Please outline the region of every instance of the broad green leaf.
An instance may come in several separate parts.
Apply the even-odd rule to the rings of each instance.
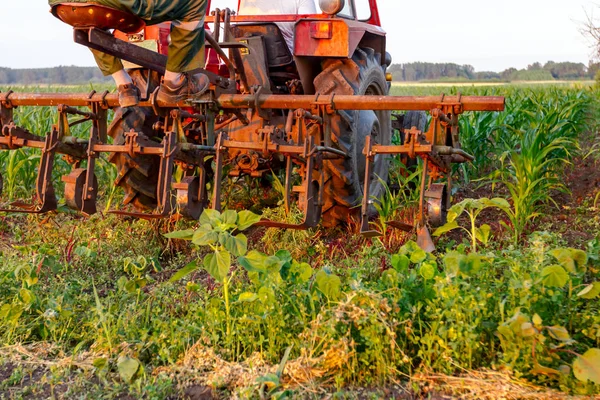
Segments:
[[[10,304],[5,304],[0,307],[0,319],[6,319],[9,315],[11,311],[12,308]]]
[[[410,262],[410,260],[406,255],[402,254],[396,254],[392,256],[392,258],[391,263],[394,269],[399,273],[403,274],[407,273],[409,268]]]
[[[465,261],[466,258],[467,257],[455,251],[450,251],[445,255],[443,260],[447,275],[451,277],[457,276],[460,268],[461,263]]]
[[[571,256],[575,263],[577,271],[580,272],[585,272],[587,268],[588,258],[588,256],[586,252],[578,249],[571,249],[573,248],[569,249],[571,253]]]
[[[533,316],[532,321],[535,327],[539,329],[542,325],[543,322],[540,316],[537,313]]]
[[[231,263],[231,255],[226,251],[216,251],[205,256],[203,264],[208,273],[213,277],[216,281],[221,282],[227,277]]]
[[[419,270],[419,274],[426,280],[430,280],[434,278],[435,276],[437,265],[433,262],[425,262],[420,266]]]
[[[318,289],[322,293],[330,300],[335,300],[339,297],[341,290],[341,281],[339,277],[335,275],[330,274],[323,270],[321,270],[316,274],[315,281]]]
[[[257,300],[258,300],[258,295],[254,293],[250,292],[243,292],[238,298],[237,303],[251,303]]]
[[[482,257],[478,254],[472,253],[462,259],[459,265],[461,273],[467,276],[472,276],[476,275],[480,271],[482,262]]]
[[[225,279],[228,274],[229,270],[231,266],[231,254],[226,251],[216,251],[215,256],[221,280]]]
[[[496,207],[505,211],[510,210],[511,208],[510,204],[506,199],[500,198],[494,198],[492,199],[485,199],[484,204],[488,207]]]
[[[243,234],[240,233],[235,237],[227,233],[227,237],[224,242],[224,247],[234,256],[239,257],[245,255],[247,251],[247,237]]]
[[[498,327],[498,333],[503,336],[504,336],[505,339],[508,339],[512,337],[514,333],[513,332],[509,326],[505,325],[502,325]]]
[[[575,262],[572,257],[569,249],[554,249],[548,253],[553,256],[560,264],[563,267],[569,272],[574,273],[576,270],[576,266]]]
[[[568,273],[566,272],[564,268],[559,265],[553,265],[544,268],[541,272],[542,279],[542,283],[547,287],[552,287],[561,288],[565,286],[569,279]]]
[[[410,254],[410,261],[415,264],[419,264],[427,259],[427,253],[423,250],[419,248],[420,249],[416,250]]]
[[[122,356],[118,358],[117,366],[118,370],[121,377],[125,382],[130,383],[132,382],[136,374],[140,368],[140,364],[138,360],[126,356]]]
[[[565,327],[559,326],[553,326],[551,327],[547,327],[548,333],[555,339],[561,341],[567,342],[571,340],[570,336],[568,332]]]
[[[420,250],[420,248],[417,243],[411,240],[401,247],[398,254],[405,255],[409,256],[416,251]]]
[[[236,211],[232,210],[225,210],[221,215],[220,219],[222,223],[222,224],[234,227],[236,226],[237,219],[237,215]]]
[[[168,280],[171,282],[175,282],[180,280],[198,269],[197,261],[195,260],[194,260],[178,271]]]
[[[444,225],[436,229],[433,234],[434,237],[438,237],[446,233],[455,229],[459,228],[458,222],[454,220],[450,221]]]
[[[276,273],[280,272],[284,264],[286,264],[286,261],[280,259],[279,257],[275,256],[270,256],[265,259],[265,266],[268,274]]]
[[[509,320],[506,322],[514,334],[521,334],[522,330],[522,325],[525,323],[529,322],[529,318],[524,314],[519,311],[517,311],[515,315]]]
[[[253,225],[261,221],[261,216],[255,214],[247,210],[245,210],[238,213],[237,220],[237,226],[240,231],[243,231],[249,228]]]
[[[204,224],[194,232],[192,240],[193,243],[199,246],[213,245],[217,243],[219,239],[219,234],[213,230],[212,226],[208,224]]]
[[[223,246],[225,246],[226,241],[232,236],[229,232],[225,231],[220,231],[222,232],[218,232],[218,243]]]
[[[464,211],[465,207],[469,204],[468,199],[466,199],[459,203],[458,203],[451,207],[447,214],[447,221],[450,223],[455,221]]]
[[[568,271],[572,273],[579,272],[585,272],[587,266],[588,260],[587,253],[581,250],[570,248],[566,249],[556,249],[549,252],[564,268]]]
[[[286,250],[280,250],[274,255],[278,258],[284,263],[281,269],[281,276],[284,280],[289,278],[290,270],[294,261],[292,256],[290,252]]]
[[[309,264],[305,263],[299,263],[294,261],[289,271],[289,275],[294,279],[296,283],[302,284],[309,281],[313,274],[313,270]]]
[[[582,291],[577,294],[577,296],[582,298],[585,299],[590,299],[588,300],[594,299],[600,295],[600,282],[595,282],[587,286]]]
[[[250,272],[265,273],[267,272],[266,259],[267,261],[268,256],[255,250],[251,250],[246,256],[238,258],[239,264],[245,269]]]
[[[199,221],[200,224],[203,225],[207,224],[212,226],[212,227],[216,226],[219,222],[221,216],[220,212],[217,211],[212,209],[205,209],[201,215]]]
[[[288,262],[292,262],[293,260],[293,258],[291,254],[288,250],[280,250],[276,252],[275,256],[279,258],[283,261]]]
[[[108,359],[106,358],[101,357],[96,359],[92,362],[93,366],[98,370],[99,370],[103,369],[107,367],[109,363],[108,364]]]
[[[263,286],[259,289],[258,293],[258,297],[261,302],[265,305],[270,306],[274,305],[276,301],[275,294],[274,290],[272,288]]]
[[[30,290],[23,288],[19,290],[19,296],[22,301],[27,305],[28,305],[32,304],[35,300],[35,296]]]
[[[576,378],[583,382],[591,381],[596,384],[600,384],[600,349],[595,348],[591,348],[583,356],[578,356],[573,364],[573,371]]]
[[[7,320],[11,323],[17,323],[19,319],[25,310],[23,306],[17,305],[12,305],[14,306],[10,307],[9,313],[7,317]]]
[[[169,239],[173,239],[186,240],[191,241],[193,237],[194,233],[194,230],[190,229],[189,230],[185,230],[172,232],[170,233],[164,234],[165,237]]]
[[[384,271],[382,275],[381,279],[386,286],[390,288],[395,287],[398,285],[399,280],[398,276],[398,272],[394,269],[389,269],[385,271]]]
[[[486,246],[489,241],[489,240],[491,233],[491,228],[488,224],[483,224],[480,228],[476,228],[475,232],[477,240],[478,240]]]

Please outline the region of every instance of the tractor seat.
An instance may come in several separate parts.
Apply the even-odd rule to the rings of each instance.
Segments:
[[[67,24],[77,28],[88,28],[93,27],[104,30],[111,29],[115,29],[127,33],[136,33],[142,30],[145,26],[145,22],[140,18],[130,13],[120,10],[100,5],[87,3],[62,3],[52,7],[51,12],[54,16]]]
[[[279,28],[275,23],[261,23],[259,24],[237,24],[232,27],[234,37],[239,38],[254,36],[262,36],[264,40],[266,53],[269,67],[281,67],[290,65],[295,61]]]

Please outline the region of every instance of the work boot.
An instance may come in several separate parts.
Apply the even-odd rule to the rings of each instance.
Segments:
[[[177,103],[185,100],[191,97],[198,96],[206,92],[210,84],[209,78],[203,74],[197,74],[192,76],[186,75],[183,81],[180,85],[174,85],[170,82],[163,82],[160,87],[157,98],[158,101],[169,104]]]
[[[126,108],[131,107],[138,105],[139,101],[140,93],[138,88],[133,84],[127,84],[123,85],[118,85],[118,97],[119,103],[122,108]]]

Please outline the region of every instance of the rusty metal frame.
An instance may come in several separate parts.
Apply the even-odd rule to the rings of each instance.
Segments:
[[[425,219],[428,187],[435,181],[445,176],[450,190],[450,163],[472,160],[458,145],[458,116],[465,111],[474,110],[496,111],[503,108],[505,99],[497,97],[432,96],[428,97],[328,96],[296,96],[261,94],[260,90],[256,94],[243,95],[222,94],[214,99],[211,94],[203,99],[181,104],[159,104],[153,97],[141,106],[150,105],[156,109],[169,108],[174,110],[168,115],[165,125],[165,137],[162,144],[141,140],[136,132],[128,133],[124,145],[111,145],[106,142],[107,110],[118,105],[115,95],[91,93],[87,95],[61,94],[0,94],[0,111],[4,122],[0,139],[0,145],[6,149],[25,147],[41,148],[46,155],[43,160],[51,167],[48,157],[56,152],[68,154],[78,159],[87,159],[87,170],[75,169],[67,185],[67,198],[84,197],[67,203],[87,215],[94,214],[97,185],[93,171],[96,157],[102,152],[136,155],[152,155],[160,157],[160,175],[157,193],[158,207],[153,213],[132,213],[124,211],[114,211],[118,214],[151,219],[164,217],[170,214],[175,203],[173,193],[177,191],[177,204],[184,208],[183,213],[195,215],[209,203],[206,192],[206,173],[203,158],[208,154],[215,154],[215,173],[212,207],[220,210],[221,181],[226,152],[235,150],[282,155],[285,159],[285,206],[289,211],[292,191],[301,192],[304,200],[301,205],[306,217],[302,224],[292,225],[266,221],[260,223],[265,226],[299,229],[315,226],[320,219],[323,179],[321,168],[322,160],[327,158],[346,157],[345,153],[332,147],[330,117],[339,110],[390,109],[429,110],[433,118],[428,133],[412,129],[405,132],[407,139],[403,145],[376,145],[367,137],[364,152],[367,162],[367,171],[363,192],[368,193],[370,169],[375,156],[379,154],[405,154],[412,158],[421,157],[425,162],[418,223],[423,226]],[[273,142],[270,135],[263,134],[263,139],[257,142],[230,140],[223,131],[216,135],[214,117],[219,109],[231,112],[249,108],[254,109],[291,109],[286,130],[295,123],[297,136],[289,143]],[[54,134],[45,139],[17,127],[12,120],[12,108],[29,105],[59,105],[59,122]],[[181,118],[192,118],[202,123],[207,145],[198,145],[185,142]],[[77,115],[93,124],[88,141],[70,137],[67,114]],[[198,169],[199,177],[187,176],[187,180],[174,186],[170,178],[176,161]],[[39,178],[38,195],[42,200],[42,206],[31,208],[42,212],[50,209],[46,194],[54,192],[47,186],[39,185],[44,182],[51,183],[51,175],[46,172]],[[302,187],[292,188],[291,176],[294,163],[305,165]],[[362,232],[368,235],[376,235],[368,226],[368,212],[371,200],[364,196],[362,204]],[[316,124],[318,128],[318,137],[308,136],[307,123]],[[194,105],[198,111],[195,115],[176,108],[185,105]],[[446,146],[446,136],[451,135],[453,146]],[[88,106],[89,112],[78,110],[82,106]],[[318,179],[314,179],[314,171],[321,171]]]

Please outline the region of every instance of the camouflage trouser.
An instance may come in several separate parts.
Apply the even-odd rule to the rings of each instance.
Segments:
[[[173,72],[187,72],[204,66],[204,44],[205,40],[204,21],[207,4],[206,0],[74,0],[49,0],[50,5],[69,2],[93,3],[129,12],[143,19],[148,26],[172,20],[171,29],[171,41],[169,45],[168,54],[167,70]],[[92,50],[98,66],[105,75],[110,75],[122,69],[123,65],[120,59],[101,52]]]

